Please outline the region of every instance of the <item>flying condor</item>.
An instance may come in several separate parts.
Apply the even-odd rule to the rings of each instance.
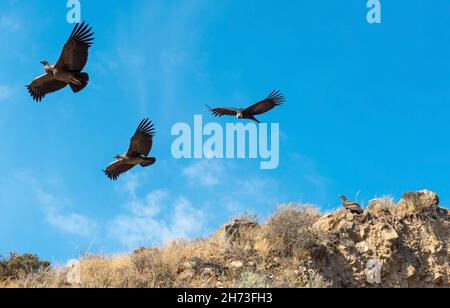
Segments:
[[[155,133],[154,126],[150,120],[145,118],[139,125],[132,139],[128,150],[125,154],[112,156],[117,160],[109,165],[104,172],[108,178],[115,181],[119,178],[121,174],[126,173],[137,165],[141,165],[141,167],[147,167],[153,165],[156,161],[156,159],[152,157],[148,157],[153,145],[153,140]]]
[[[48,61],[44,60],[40,62],[44,66],[45,74],[34,79],[31,84],[27,86],[28,91],[35,101],[40,102],[46,95],[60,90],[69,85],[74,93],[78,93],[86,87],[89,81],[89,74],[82,72],[87,62],[89,49],[92,45],[94,39],[92,29],[84,22],[76,24],[67,42],[66,43],[56,64],[52,65]]]
[[[239,119],[245,119],[254,121],[260,124],[260,121],[254,117],[257,115],[261,115],[273,109],[278,106],[282,105],[285,101],[285,97],[281,93],[280,91],[273,91],[267,98],[262,101],[255,104],[245,109],[231,108],[225,108],[221,107],[217,108],[212,108],[207,106],[210,111],[217,117],[228,116],[234,116]]]

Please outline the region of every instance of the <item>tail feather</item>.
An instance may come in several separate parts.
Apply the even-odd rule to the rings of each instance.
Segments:
[[[89,75],[86,73],[74,73],[74,79],[77,79],[72,82],[70,82],[70,86],[73,92],[76,93],[80,92],[82,90],[88,85],[89,79]]]
[[[156,160],[155,158],[146,158],[144,163],[141,164],[141,167],[148,167],[154,164],[155,164]]]

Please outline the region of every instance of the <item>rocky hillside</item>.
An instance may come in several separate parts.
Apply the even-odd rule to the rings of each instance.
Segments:
[[[73,273],[74,269],[55,268],[8,279],[0,279],[0,285],[11,287],[297,287],[371,287],[450,287],[449,241],[450,229],[449,211],[439,207],[439,197],[428,190],[415,193],[407,193],[397,204],[388,198],[372,200],[363,215],[354,215],[342,210],[325,215],[312,208],[293,205],[281,207],[268,221],[260,225],[251,217],[241,217],[222,227],[217,233],[206,239],[173,242],[162,248],[143,248],[136,251],[130,256],[117,256],[112,258],[89,256],[82,258],[78,273]]]
[[[450,267],[449,261],[450,251],[449,241],[450,235],[450,223],[448,210],[439,208],[439,199],[437,195],[428,191],[423,191],[416,193],[407,193],[397,205],[388,199],[379,199],[371,201],[367,211],[360,217],[342,212],[327,215],[321,218],[314,225],[314,229],[334,235],[332,239],[323,241],[317,257],[312,259],[313,265],[330,278],[334,286],[351,287],[369,287],[373,286],[394,287],[449,287]],[[379,277],[370,277],[375,273],[370,269],[371,265],[380,267]]]

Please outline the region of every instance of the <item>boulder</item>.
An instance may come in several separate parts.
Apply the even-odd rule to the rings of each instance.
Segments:
[[[232,222],[224,226],[225,238],[228,240],[233,241],[238,239],[241,238],[244,232],[258,228],[259,226],[256,222],[252,222],[243,220],[239,220],[237,219]]]
[[[398,214],[416,214],[421,213],[428,210],[432,210],[436,211],[439,205],[440,200],[437,194],[433,192],[426,190],[422,190],[424,191],[405,193],[402,198],[398,204]]]

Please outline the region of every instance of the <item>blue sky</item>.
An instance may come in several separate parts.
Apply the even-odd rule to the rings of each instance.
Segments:
[[[33,103],[24,86],[43,71],[39,60],[55,61],[73,26],[67,23],[65,1],[3,0],[0,4],[0,41],[4,44],[0,50],[0,134],[1,138],[0,181],[0,256],[12,251],[35,253],[52,261],[63,261],[85,252],[110,254],[129,251],[140,246],[148,246],[179,237],[192,238],[209,234],[231,217],[245,211],[257,212],[264,219],[279,203],[298,202],[315,204],[325,211],[339,206],[338,195],[345,194],[365,204],[375,196],[391,195],[398,199],[403,192],[428,189],[438,192],[444,204],[449,201],[450,144],[448,140],[450,107],[449,76],[450,67],[449,2],[445,0],[425,1],[382,1],[382,25],[371,25],[366,22],[366,1],[290,1],[246,0],[208,1],[204,0],[138,1],[82,1],[82,17],[94,27],[96,38],[86,70],[92,78],[88,88],[76,96],[67,89],[49,96],[41,104]],[[288,101],[284,106],[261,118],[267,121],[279,122],[281,127],[280,168],[270,171],[259,170],[259,161],[235,161],[173,160],[170,150],[174,137],[170,135],[172,125],[179,121],[192,123],[194,114],[205,114],[205,120],[217,121],[206,113],[204,105],[247,105],[264,97],[273,89],[281,89]],[[113,184],[100,171],[112,161],[112,155],[124,152],[137,125],[146,116],[155,121],[158,131],[153,152],[159,162],[153,167],[145,170],[137,168]]]

